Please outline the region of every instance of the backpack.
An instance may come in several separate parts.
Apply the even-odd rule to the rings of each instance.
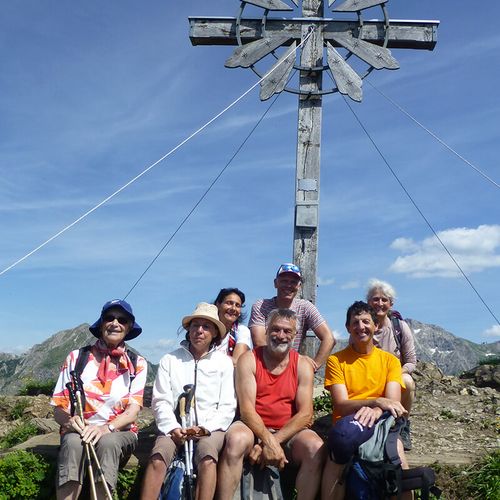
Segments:
[[[167,471],[163,485],[160,493],[159,500],[179,500],[184,498],[184,486],[185,464],[178,456],[171,463]]]
[[[85,408],[85,393],[83,390],[83,385],[81,381],[81,375],[88,361],[89,356],[91,349],[94,345],[87,345],[80,348],[79,351],[77,360],[74,369],[71,373],[72,375],[74,374],[77,381],[80,386],[79,388],[81,393],[82,403],[82,407]],[[132,363],[135,372],[130,374],[130,385],[134,379],[136,375],[138,355],[134,352],[128,348],[126,348],[126,353]],[[73,402],[72,404],[72,416],[74,413]]]
[[[400,500],[402,492],[421,489],[421,500],[428,500],[430,491],[438,498],[441,494],[441,490],[434,486],[435,476],[433,469],[426,467],[422,467],[406,470],[402,470],[397,448],[397,442],[400,430],[405,425],[405,418],[396,419],[386,411],[376,424],[373,436],[364,443],[359,446],[358,451],[347,464],[342,475],[341,482],[345,482],[346,488],[345,498],[352,500],[383,500],[395,496]]]

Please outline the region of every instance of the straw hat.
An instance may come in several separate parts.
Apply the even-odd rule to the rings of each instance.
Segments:
[[[196,318],[201,318],[209,320],[215,324],[219,332],[220,337],[226,334],[226,327],[219,319],[218,313],[218,309],[216,305],[203,302],[196,305],[195,311],[191,315],[185,316],[182,320],[182,326],[187,330],[189,329],[189,325],[192,320]]]

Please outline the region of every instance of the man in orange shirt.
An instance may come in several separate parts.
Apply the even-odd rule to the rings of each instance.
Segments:
[[[401,389],[405,387],[401,375],[401,366],[399,360],[393,355],[375,347],[373,343],[373,336],[376,329],[375,323],[376,314],[372,307],[360,301],[355,303],[347,310],[346,327],[350,336],[349,346],[343,350],[328,357],[325,375],[325,388],[330,391],[334,408],[333,419],[335,424],[341,417],[352,414],[357,422],[364,427],[371,428],[380,417],[384,411],[389,411],[395,418],[408,414],[401,402]],[[344,485],[338,483],[345,465],[328,459],[323,473],[322,494],[323,498],[344,499]],[[398,451],[404,468],[408,468],[401,441],[398,440]],[[331,450],[334,456],[336,450]]]

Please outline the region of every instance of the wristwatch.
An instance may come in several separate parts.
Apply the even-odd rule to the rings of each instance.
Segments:
[[[111,433],[116,432],[117,428],[116,430],[116,427],[112,424],[111,423],[107,425],[108,428]]]

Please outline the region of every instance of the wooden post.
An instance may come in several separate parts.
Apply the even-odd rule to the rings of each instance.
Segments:
[[[318,242],[319,215],[320,154],[321,140],[322,96],[317,94],[312,95],[300,94],[298,105],[298,129],[296,169],[296,191],[293,260],[301,269],[304,277],[302,289],[302,297],[315,303],[316,297],[317,279],[316,275]],[[323,35],[321,26],[303,24],[302,29],[302,36],[303,40],[313,28],[311,35],[303,47],[301,55],[301,67],[309,68],[322,67],[323,63]],[[322,77],[322,71],[313,71],[301,70],[300,75],[300,90],[306,92],[315,92],[321,89]],[[323,0],[303,0],[303,17],[320,18],[323,14]]]
[[[326,59],[339,91],[358,101],[362,98],[361,79],[335,51],[334,47],[343,47],[374,68],[396,69],[399,65],[387,49],[396,48],[406,48],[432,50],[436,44],[438,21],[386,21],[369,20],[363,21],[361,30],[359,20],[334,20],[324,18],[324,0],[302,0],[302,18],[267,18],[268,11],[292,10],[287,2],[276,0],[254,0],[247,3],[261,7],[265,13],[265,23],[260,19],[216,17],[190,17],[190,38],[193,44],[240,45],[226,62],[227,67],[250,67],[280,46],[294,46],[310,34],[301,50],[300,63],[296,176],[296,193],[294,227],[293,260],[300,267],[304,277],[301,297],[316,303],[319,212],[320,162],[322,108],[322,71],[324,67],[324,47],[328,53]],[[275,75],[276,81],[268,81],[261,89],[261,99],[268,99],[273,93],[283,91],[293,64],[292,55]],[[385,4],[386,0],[346,0],[339,7],[336,3],[333,10],[355,13],[375,6]],[[290,0],[298,7],[299,0]]]

